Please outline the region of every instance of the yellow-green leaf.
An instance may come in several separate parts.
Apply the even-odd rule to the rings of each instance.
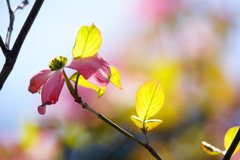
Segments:
[[[219,149],[204,141],[202,141],[202,147],[205,152],[210,155],[218,155],[223,154],[224,156],[225,153],[226,152]]]
[[[233,127],[229,129],[225,135],[224,140],[224,145],[226,150],[228,150],[228,149],[230,146],[238,131],[239,127],[238,125],[237,127]],[[233,154],[232,155],[236,154],[240,149],[240,144],[239,142]]]
[[[142,122],[140,118],[136,116],[132,115],[134,116],[131,116],[131,120],[134,122],[137,127],[142,128]]]
[[[105,93],[106,87],[99,87],[94,85],[90,83],[81,75],[80,74],[78,81],[78,85],[84,86],[85,87],[90,88],[96,91],[98,95],[99,98]],[[76,83],[77,74],[79,72],[74,73],[70,78],[70,80],[74,81]]]
[[[111,73],[110,82],[112,83],[120,89],[122,89],[120,81],[121,77],[120,73],[119,72],[115,67],[111,66],[110,67]]]
[[[156,127],[163,122],[161,121],[163,120],[153,119],[149,119],[151,120],[146,120],[144,123],[144,128],[149,131],[150,130],[154,129]]]
[[[100,32],[98,28],[93,24],[90,26],[85,26],[81,27],[76,38],[75,44],[73,48],[72,52],[74,59],[89,57],[95,55],[98,51],[100,47],[102,44],[102,37]]]
[[[137,113],[139,118],[143,121],[147,120],[151,117],[155,115],[161,108],[163,104],[165,98],[162,87],[159,81],[149,81],[141,86],[137,92],[136,96],[136,100],[135,104],[136,110]]]

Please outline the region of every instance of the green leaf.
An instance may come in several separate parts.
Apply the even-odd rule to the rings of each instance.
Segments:
[[[163,104],[165,98],[162,87],[159,81],[149,81],[141,86],[137,92],[136,96],[136,100],[135,105],[138,116],[143,122],[156,114],[161,108]]]
[[[131,115],[131,119],[135,124],[138,128],[142,128],[142,124],[143,126],[141,119],[138,117],[133,115],[132,117]]]
[[[121,83],[120,82],[121,76],[119,72],[115,67],[111,66],[110,67],[111,73],[110,82],[112,83],[120,89],[122,89]]]
[[[233,127],[229,129],[225,135],[224,140],[224,145],[226,150],[228,150],[228,149],[230,146],[238,131],[239,127],[238,125],[237,127]],[[240,149],[240,144],[239,142],[233,154],[232,155],[236,154]]]
[[[72,52],[74,59],[88,57],[92,56],[96,54],[100,48],[100,47],[102,44],[102,37],[100,32],[98,28],[93,24],[90,26],[85,26],[81,27],[76,38],[75,44],[73,48]]]
[[[149,131],[150,130],[154,129],[156,127],[163,122],[162,120],[154,119],[149,119],[151,120],[146,120],[144,123],[144,128]]]
[[[223,154],[224,156],[225,153],[226,152],[219,149],[204,141],[202,141],[202,147],[205,152],[210,155],[218,155]]]
[[[90,88],[96,91],[97,93],[99,98],[105,93],[106,87],[99,87],[94,85],[90,83],[81,75],[80,74],[78,81],[78,85],[84,86],[85,87]],[[70,78],[70,80],[74,81],[76,84],[77,73],[79,72],[75,72]]]

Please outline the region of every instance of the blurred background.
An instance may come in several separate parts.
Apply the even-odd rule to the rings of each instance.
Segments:
[[[86,25],[90,26],[93,22],[100,30],[103,38],[103,43],[99,53],[112,65],[120,71],[123,90],[120,90],[111,84],[107,87],[106,93],[102,98],[98,98],[95,92],[87,88],[79,87],[79,92],[85,102],[140,139],[144,140],[142,133],[130,120],[130,115],[136,115],[134,104],[136,92],[141,85],[150,80],[159,80],[163,86],[166,98],[164,105],[158,114],[154,118],[164,120],[162,124],[148,133],[150,142],[164,160],[221,160],[222,156],[209,156],[201,149],[201,141],[205,141],[223,150],[223,138],[229,128],[240,125],[240,44],[240,0],[210,0],[150,0],[146,1],[110,0],[101,1],[93,0],[72,0],[71,2],[61,1],[45,1],[22,47],[14,68],[0,92],[0,160],[7,160],[114,160],[154,160],[150,153],[141,146],[127,138],[76,104],[64,85],[58,103],[47,107],[47,113],[43,116],[38,114],[37,107],[41,102],[40,95],[28,92],[29,79],[39,71],[48,67],[48,63],[56,56],[64,56],[71,60],[71,53],[79,27]],[[14,27],[10,45],[14,42],[34,2],[30,0],[28,5],[22,10],[18,10],[15,15]],[[4,40],[9,22],[9,16],[6,1],[0,1],[0,34]],[[21,4],[21,0],[10,0],[11,7]],[[0,53],[0,64],[3,65],[5,60],[4,56]],[[231,159],[240,160],[240,152]],[[67,73],[70,77],[73,71],[67,69]]]

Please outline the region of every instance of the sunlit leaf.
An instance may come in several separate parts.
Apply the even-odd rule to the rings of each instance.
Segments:
[[[219,149],[204,141],[202,141],[202,147],[205,152],[210,155],[218,155],[223,154],[224,156],[225,153],[226,152]]]
[[[80,85],[85,87],[90,88],[96,91],[98,95],[99,98],[105,93],[106,87],[99,87],[92,84],[87,81],[84,77],[80,75],[78,81],[78,85]],[[70,80],[74,81],[75,83],[76,81],[76,80],[78,72],[74,73],[70,78]]]
[[[225,135],[224,140],[224,145],[226,150],[228,150],[228,149],[230,146],[238,131],[239,127],[238,125],[237,127],[233,127],[229,129]],[[238,143],[238,145],[235,150],[233,154],[232,155],[236,154],[240,149],[240,143]]]
[[[148,120],[148,119],[156,114],[161,108],[163,104],[165,98],[162,87],[159,81],[149,81],[141,86],[137,92],[136,97],[135,108],[136,106],[136,111],[139,117],[142,121]]]
[[[142,122],[140,118],[136,116],[131,116],[131,119],[135,124],[138,128],[142,128]]]
[[[162,123],[162,120],[154,119],[149,119],[151,120],[146,120],[144,123],[144,129],[145,127],[148,131],[153,129],[158,126],[158,125]]]
[[[110,82],[112,83],[120,89],[122,89],[120,81],[121,77],[121,76],[119,72],[115,67],[111,66],[110,65],[111,75]]]
[[[90,26],[85,26],[81,27],[76,38],[75,44],[73,48],[72,52],[74,59],[88,57],[95,55],[98,51],[100,47],[102,44],[102,39],[101,34],[98,28],[93,24]]]

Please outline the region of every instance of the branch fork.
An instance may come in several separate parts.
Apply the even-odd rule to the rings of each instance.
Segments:
[[[17,9],[23,9],[28,3],[28,1],[26,0],[23,1],[21,5],[16,7],[12,10],[11,9],[9,0],[7,0],[8,10],[9,8],[10,22],[6,38],[6,42],[4,43],[1,36],[0,37],[0,46],[5,57],[5,63],[0,73],[0,90],[1,90],[5,82],[12,70],[14,66],[21,48],[24,41],[36,17],[44,1],[45,0],[36,0],[24,24],[13,45],[12,49],[9,49],[9,46],[11,34],[13,29],[14,15]]]

